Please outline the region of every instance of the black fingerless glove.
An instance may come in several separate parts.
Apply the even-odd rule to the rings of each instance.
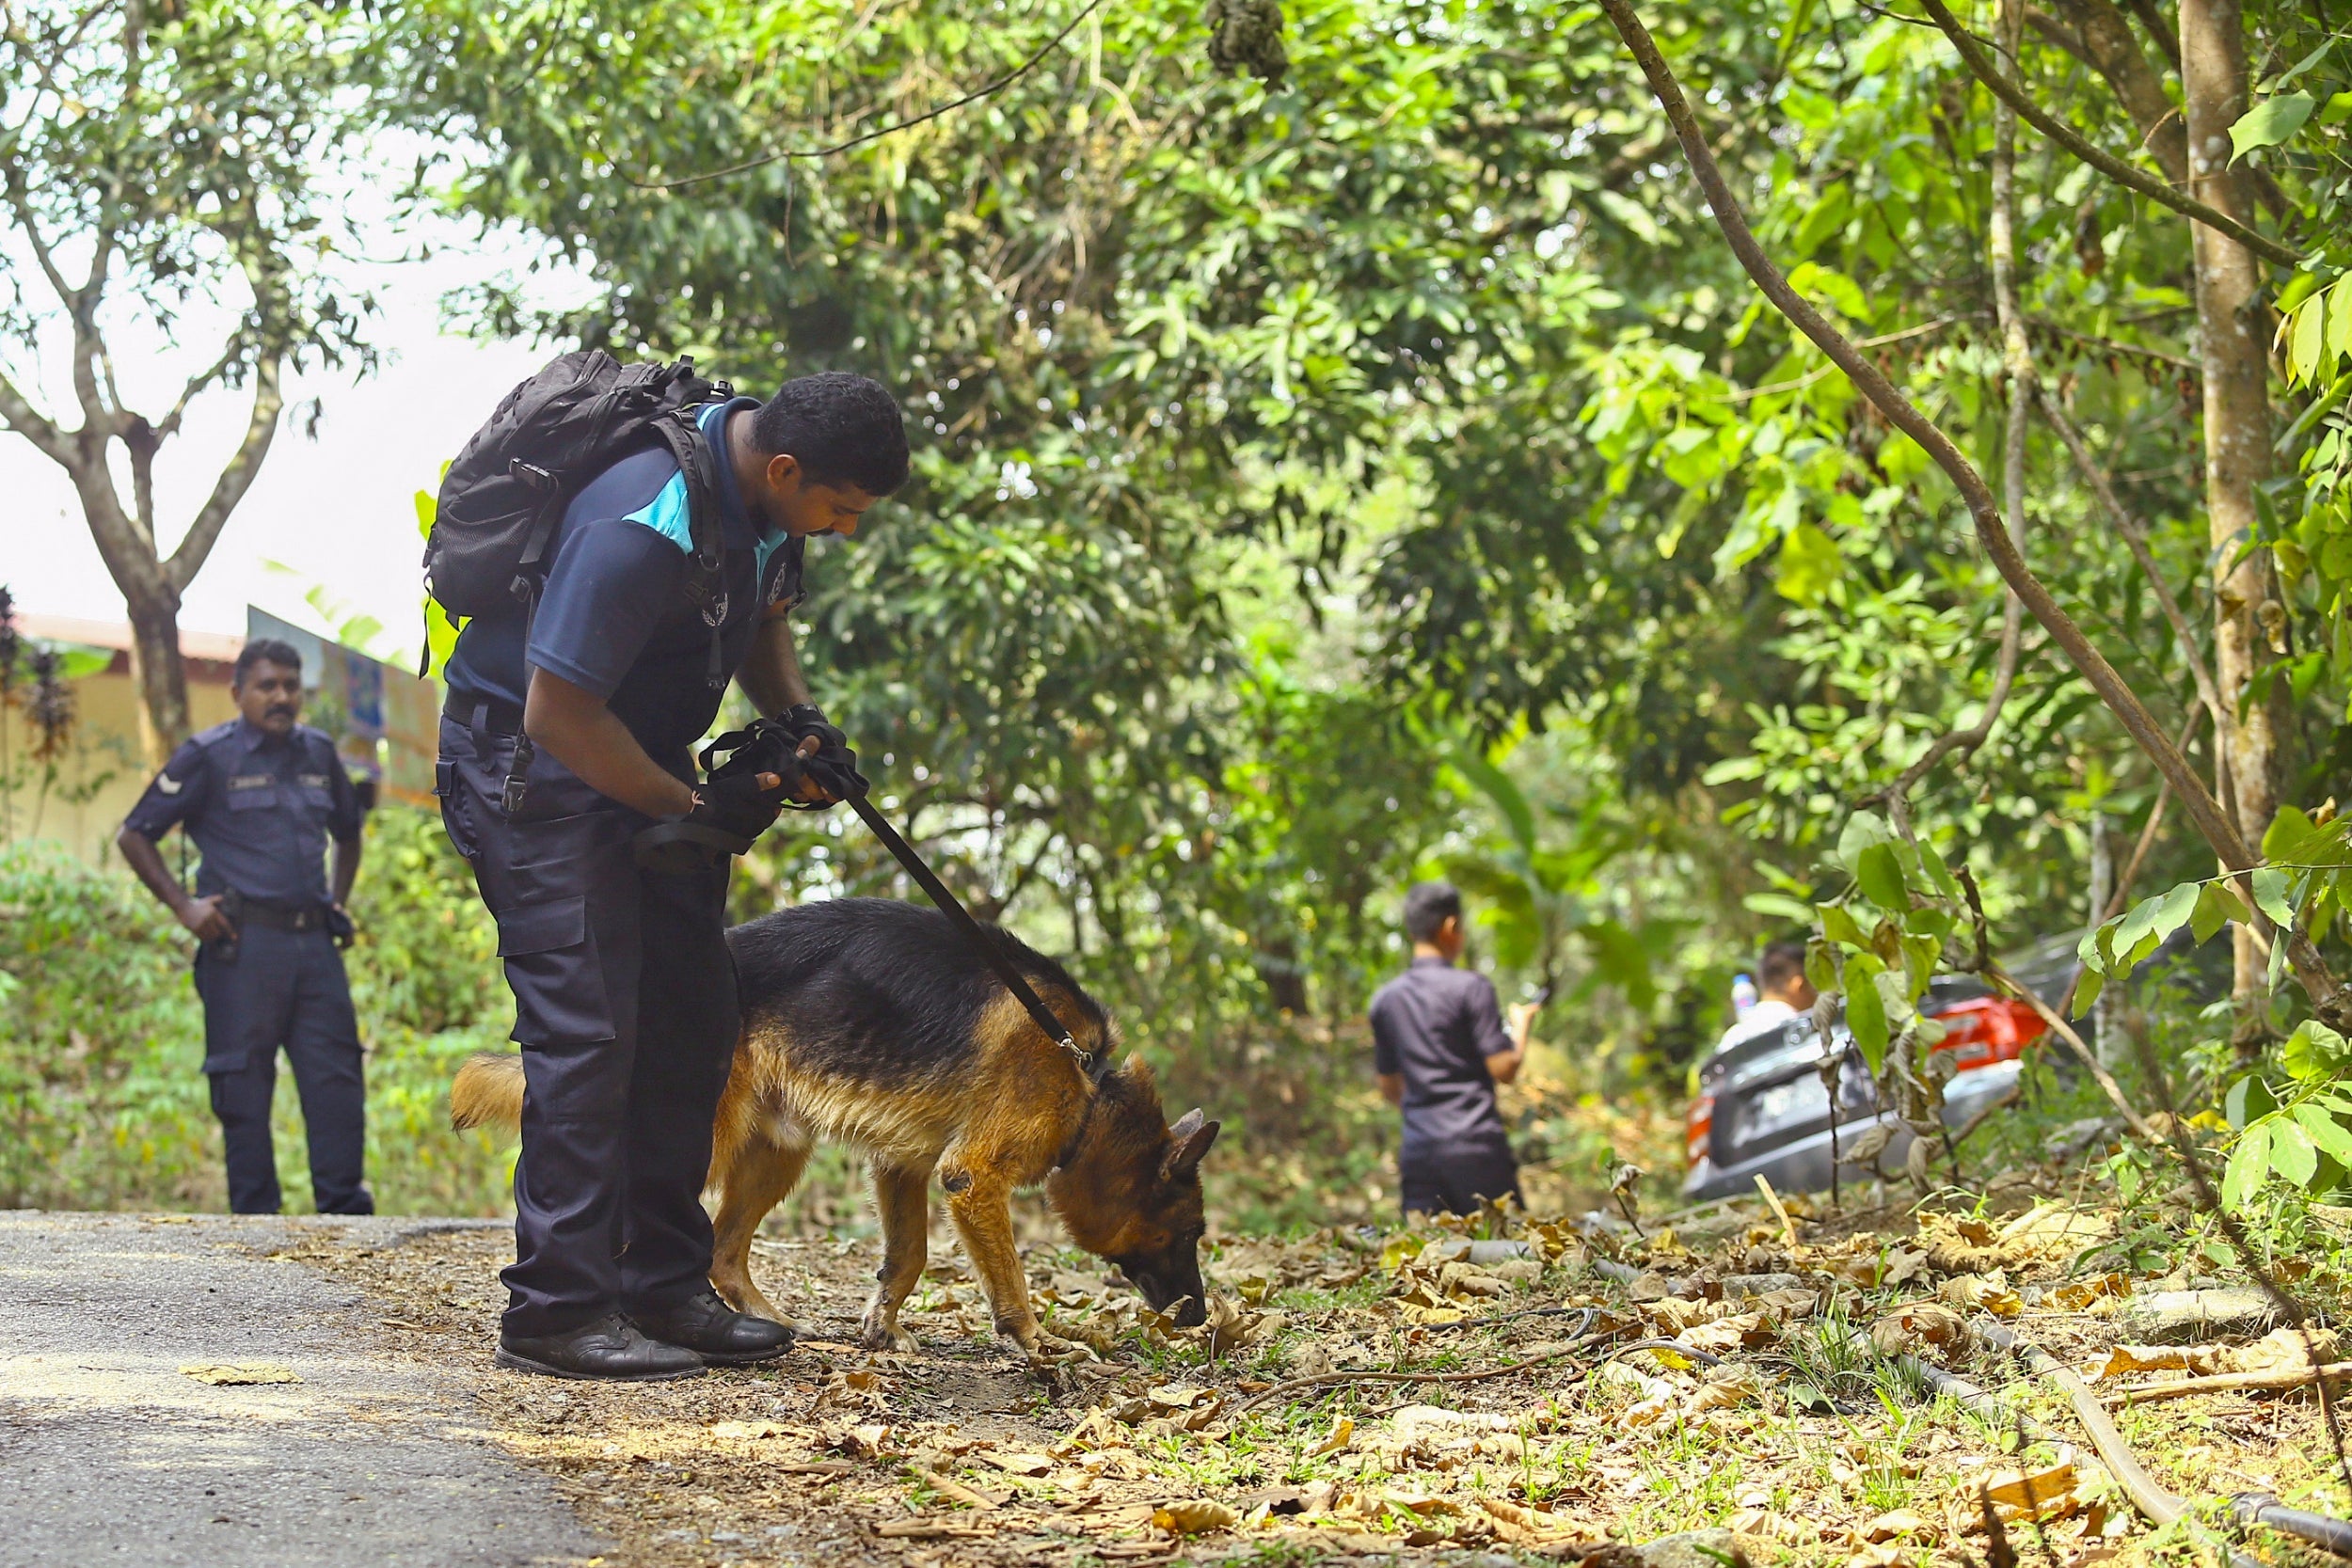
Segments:
[[[676,875],[709,869],[749,850],[756,838],[777,819],[785,792],[797,785],[800,776],[798,768],[772,766],[715,776],[695,789],[695,805],[687,813],[641,831],[632,841],[633,855],[641,867],[657,874]],[[759,770],[780,774],[783,784],[762,790],[755,776]]]
[[[848,745],[844,732],[829,722],[817,705],[804,704],[792,706],[769,722],[792,737],[791,750],[797,752],[800,742],[814,735],[820,744],[813,756],[798,759],[808,776],[837,800],[866,795],[869,784],[857,767],[856,752]],[[832,802],[811,803],[787,801],[793,809],[828,810]]]

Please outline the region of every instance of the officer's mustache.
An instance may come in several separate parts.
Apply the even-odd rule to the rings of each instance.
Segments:
[[[297,712],[297,705],[289,704],[272,705],[265,709],[265,716],[270,717],[285,716],[292,717]]]

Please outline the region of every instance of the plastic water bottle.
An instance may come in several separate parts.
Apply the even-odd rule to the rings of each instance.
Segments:
[[[1742,1022],[1760,1002],[1760,993],[1752,976],[1744,973],[1736,975],[1732,986],[1731,998],[1736,1020]]]

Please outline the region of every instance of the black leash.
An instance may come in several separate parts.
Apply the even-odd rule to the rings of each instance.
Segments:
[[[1071,1033],[1038,995],[1018,967],[872,803],[865,790],[851,789],[841,795],[892,855],[977,952],[1041,1029],[1091,1072],[1097,1064],[1078,1046]],[[818,782],[830,785],[834,781],[821,775]]]

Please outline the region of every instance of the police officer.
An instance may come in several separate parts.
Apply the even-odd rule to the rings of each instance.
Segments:
[[[789,382],[767,404],[740,397],[711,404],[698,418],[716,464],[714,491],[723,553],[719,593],[699,607],[686,590],[693,537],[687,480],[665,447],[623,457],[575,493],[555,530],[537,605],[469,620],[448,663],[438,781],[445,823],[496,920],[526,1074],[516,1183],[516,1250],[496,1361],[512,1370],[574,1378],[651,1380],[697,1375],[707,1363],[750,1363],[782,1354],[791,1338],[783,1325],[729,1310],[709,1287],[712,1227],[702,1204],[716,1110],[740,1024],[723,925],[728,859],[677,866],[641,863],[635,841],[664,823],[688,822],[747,845],[774,816],[787,781],[771,772],[697,784],[691,751],[711,726],[730,674],[761,714],[821,722],[800,670],[787,614],[800,598],[804,539],[855,532],[862,512],[905,482],[909,454],[896,400],[864,377],[830,372]],[[505,787],[521,736],[529,739],[518,799]],[[810,804],[827,800],[813,784],[798,786]]]
[[[363,808],[327,735],[297,722],[302,697],[300,655],[281,641],[246,642],[233,667],[232,689],[240,718],[199,734],[178,749],[126,818],[116,839],[124,860],[199,942],[194,977],[204,1009],[211,1104],[223,1128],[231,1212],[274,1214],[281,1206],[270,1126],[278,1050],[285,1049],[305,1114],[315,1206],[320,1213],[371,1214],[373,1201],[363,1181],[364,1102],[361,1049],[338,941],[351,930],[344,908],[360,863]],[[167,870],[156,841],[178,823],[202,854],[194,895]],[[334,847],[331,895],[323,862],[329,839]]]

